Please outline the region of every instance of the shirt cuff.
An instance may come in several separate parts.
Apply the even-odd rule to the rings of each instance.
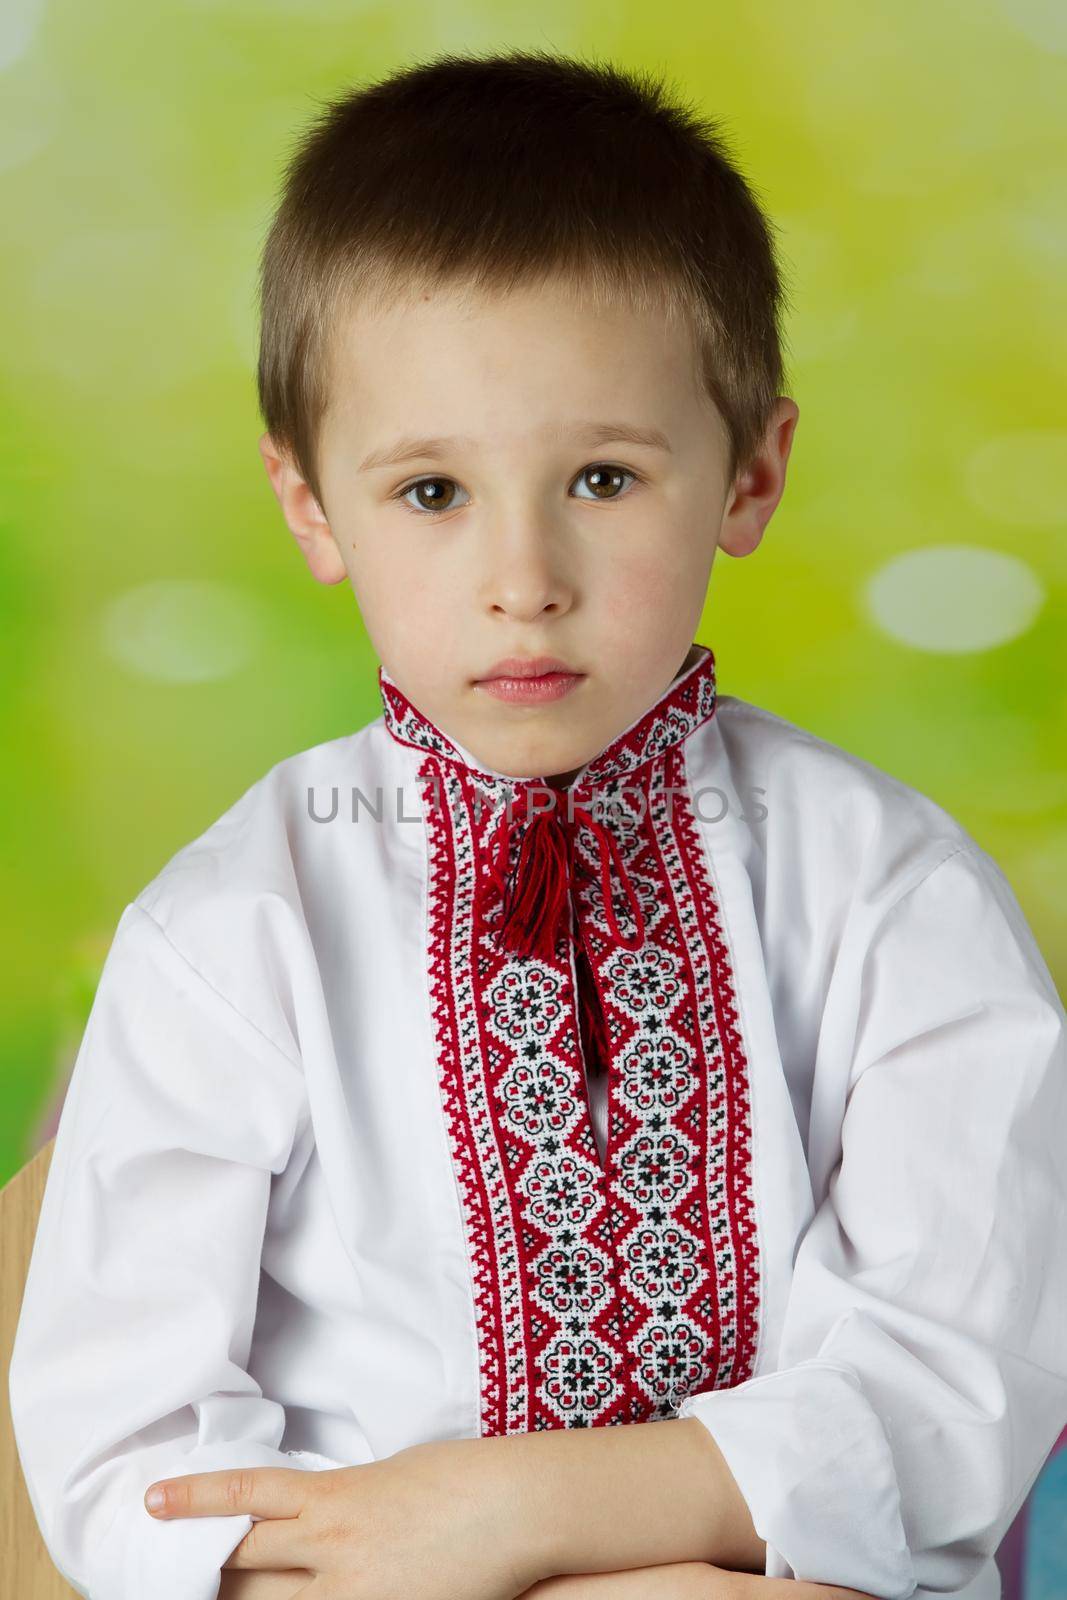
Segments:
[[[255,1519],[250,1514],[158,1520],[148,1512],[142,1499],[151,1482],[231,1468],[294,1468],[298,1470],[332,1469],[346,1465],[311,1451],[283,1451],[249,1439],[212,1442],[176,1456],[170,1461],[154,1458],[146,1477],[144,1457],[124,1470],[120,1508],[102,1542],[99,1560],[94,1562],[92,1596],[106,1600],[217,1600],[222,1566],[250,1530]]]
[[[757,1535],[767,1543],[767,1577],[794,1578],[852,1588],[884,1600],[907,1600],[916,1592],[916,1580],[903,1526],[898,1481],[887,1434],[852,1368],[831,1361],[815,1359],[726,1388],[690,1395],[675,1410],[678,1418],[696,1416],[713,1435],[747,1504]]]

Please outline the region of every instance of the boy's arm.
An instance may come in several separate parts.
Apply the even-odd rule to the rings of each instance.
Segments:
[[[748,1507],[713,1437],[697,1419],[640,1423],[605,1428],[548,1430],[484,1441],[485,1449],[497,1451],[501,1470],[515,1486],[515,1513],[538,1541],[537,1564],[544,1575],[611,1571],[684,1562],[704,1562],[739,1571],[764,1574],[766,1547],[754,1528]],[[497,1470],[490,1456],[485,1470]]]
[[[798,1247],[776,1371],[686,1399],[676,1414],[706,1426],[752,1516],[747,1527],[715,1451],[700,1456],[691,1433],[670,1422],[531,1438],[528,1448],[556,1470],[532,1479],[529,1492],[555,1542],[555,1572],[604,1566],[606,1532],[613,1527],[614,1552],[630,1566],[700,1555],[696,1533],[702,1495],[706,1511],[705,1559],[750,1564],[757,1536],[767,1541],[767,1576],[841,1585],[893,1600],[958,1591],[991,1559],[1067,1419],[1067,1017],[1013,892],[997,865],[971,841],[940,861],[881,911],[860,952],[843,951],[834,980],[835,1004],[852,1008],[847,1029],[838,1014],[830,1039],[849,1037],[848,1061],[824,1063],[824,1076],[847,1081],[840,1106],[815,1106],[813,1138],[838,1124],[842,1151],[825,1196]]]
[[[283,1170],[307,1112],[301,1067],[232,1007],[178,952],[152,917],[136,901],[124,910],[106,960],[61,1112],[8,1374],[13,1430],[29,1495],[47,1550],[64,1578],[98,1600],[212,1600],[222,1565],[253,1524],[248,1515],[161,1524],[142,1504],[145,1489],[156,1479],[230,1467],[337,1467],[329,1457],[279,1450],[286,1417],[246,1371],[257,1302],[261,1252],[272,1175]]]

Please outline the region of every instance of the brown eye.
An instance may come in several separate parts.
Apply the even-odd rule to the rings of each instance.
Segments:
[[[446,509],[451,503],[454,487],[449,479],[439,478],[426,478],[413,485],[410,492],[415,494],[422,509],[429,510],[437,510]]]
[[[453,480],[446,477],[425,477],[400,489],[393,497],[414,514],[442,512],[453,508],[456,485]],[[418,504],[413,504],[409,498],[412,494],[418,497]]]
[[[629,478],[637,481],[637,475],[631,471],[607,464],[596,464],[584,469],[576,481],[585,483],[592,489],[595,499],[607,500],[620,497],[619,489],[623,479]]]

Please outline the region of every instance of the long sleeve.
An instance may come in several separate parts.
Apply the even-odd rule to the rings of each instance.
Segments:
[[[959,1592],[988,1564],[1067,1420],[1067,1054],[1064,1009],[1010,886],[993,859],[972,842],[959,847],[890,903],[856,963],[854,1030],[841,1125],[841,1155],[797,1249],[777,1369],[730,1388],[687,1397],[676,1414],[698,1417],[716,1437],[768,1549],[768,1574],[845,1585],[891,1600]]]
[[[51,1558],[70,1584],[96,1600],[214,1600],[223,1564],[253,1524],[250,1515],[157,1522],[143,1507],[143,1492],[155,1479],[234,1467],[333,1468],[344,1464],[311,1452],[280,1450],[286,1416],[247,1373],[272,1175],[283,1171],[307,1110],[302,1069],[195,970],[136,901],[122,915],[105,963],[60,1117],[9,1370],[9,1392],[16,1443],[33,1508]]]

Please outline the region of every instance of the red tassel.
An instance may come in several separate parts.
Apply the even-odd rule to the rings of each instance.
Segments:
[[[512,872],[507,873],[512,825],[502,816],[495,839],[489,868],[481,887],[481,896],[489,896],[494,887],[504,895],[503,915],[497,933],[498,945],[520,955],[552,958],[556,952],[565,911],[571,917],[571,845],[555,810],[537,814],[522,833],[518,858]],[[606,1025],[596,984],[582,938],[578,937],[574,946],[580,1033],[588,1075],[599,1076],[610,1060]],[[574,864],[579,875],[589,875],[579,857]],[[602,856],[602,883],[608,888]]]
[[[551,958],[556,951],[564,911],[569,909],[569,850],[554,810],[537,814],[524,832],[516,865],[509,878],[499,936],[502,944],[517,954]]]

